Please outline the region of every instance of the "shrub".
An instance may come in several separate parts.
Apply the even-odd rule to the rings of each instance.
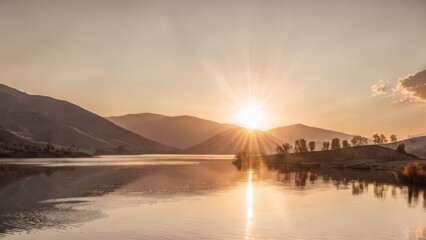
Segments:
[[[402,153],[406,153],[405,146],[405,144],[404,143],[400,143],[399,145],[398,143],[397,150],[397,151]]]
[[[426,186],[426,172],[418,162],[413,162],[404,166],[403,171],[398,174],[400,179],[404,182],[406,183],[419,185]]]

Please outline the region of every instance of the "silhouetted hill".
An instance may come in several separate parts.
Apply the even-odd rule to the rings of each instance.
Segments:
[[[270,154],[275,152],[276,145],[280,142],[272,136],[265,132],[258,130],[250,130],[243,128],[235,126],[216,135],[199,144],[192,147],[188,150],[189,153],[204,154],[234,154],[241,150],[245,150],[250,152]]]
[[[292,164],[306,166],[338,167],[347,168],[370,169],[370,168],[385,169],[400,169],[409,162],[418,160],[418,158],[412,155],[398,152],[398,151],[377,145],[368,145],[364,146],[361,146],[345,148],[335,150],[294,153],[286,155],[285,162]],[[262,159],[267,161],[272,162],[277,160],[277,155],[270,155],[268,156],[262,156]]]
[[[426,136],[422,136],[420,137],[416,137],[403,140],[392,143],[383,144],[382,146],[387,147],[395,150],[400,143],[404,143],[405,144],[405,148],[407,152],[421,157],[426,157]]]
[[[80,148],[87,149],[101,148],[104,149],[116,149],[119,145],[128,150],[140,152],[148,152],[152,153],[172,150],[172,148],[143,137],[120,127],[105,119],[78,106],[68,102],[48,97],[31,95],[19,91],[2,84],[0,84],[0,125],[7,129],[20,135],[30,138],[35,141],[47,142],[68,147],[73,145]]]
[[[343,133],[319,128],[307,126],[302,124],[297,124],[271,129],[266,132],[279,139],[282,142],[290,143],[290,144],[294,145],[295,140],[302,138],[306,139],[308,141],[322,142],[325,141],[332,141],[330,140],[337,137],[342,140],[351,140],[353,136],[348,134]]]
[[[345,148],[333,150],[325,151],[320,151],[297,153],[291,154],[289,155],[292,160],[297,161],[307,159],[311,159],[315,161],[322,162],[340,161],[359,160],[373,160],[371,159],[382,161],[396,161],[413,160],[418,159],[411,155],[403,153],[377,145],[367,145],[365,146],[361,146]]]
[[[171,117],[157,114],[147,113],[142,113],[140,114],[131,114],[122,116],[106,118],[114,123],[129,130],[149,138],[167,145],[183,149],[193,146],[200,143],[217,134],[226,130],[234,125],[222,124],[212,121],[190,116],[179,116]]]

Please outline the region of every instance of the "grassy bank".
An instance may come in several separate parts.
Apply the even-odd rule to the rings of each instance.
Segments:
[[[376,145],[369,145],[367,146],[362,146],[339,149],[335,150],[294,153],[283,155],[268,155],[258,156],[257,158],[261,159],[267,162],[273,162],[277,161],[292,165],[312,167],[350,168],[353,169],[368,169],[401,170],[408,162],[417,161],[422,165],[426,165],[426,160],[422,160],[413,155],[399,152],[391,149]]]

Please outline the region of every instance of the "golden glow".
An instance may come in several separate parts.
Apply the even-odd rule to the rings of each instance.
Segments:
[[[250,129],[257,129],[262,128],[265,120],[264,111],[260,105],[247,105],[242,108],[240,113],[239,114],[238,118],[239,120],[239,124],[243,127]]]
[[[252,175],[253,173],[250,169],[248,179],[247,193],[247,197],[246,199],[247,201],[247,210],[246,215],[248,220],[251,220],[253,217],[253,197],[252,180]]]
[[[253,173],[251,169],[249,172],[247,188],[246,199],[246,218],[247,222],[246,229],[246,234],[245,238],[248,239],[249,239],[251,224],[252,226],[253,212],[253,194],[252,181]]]

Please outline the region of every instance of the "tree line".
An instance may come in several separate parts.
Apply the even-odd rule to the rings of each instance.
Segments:
[[[368,138],[359,135],[355,135],[350,141],[346,140],[342,140],[338,138],[334,138],[330,141],[324,141],[321,147],[321,151],[334,150],[344,148],[348,148],[354,146],[361,146],[368,145]],[[292,152],[297,153],[312,151],[315,151],[317,147],[315,141],[311,141],[307,142],[304,138],[302,138],[295,141],[294,146],[288,143],[285,143],[281,145],[277,145],[276,150],[277,154],[287,154]],[[384,134],[379,134],[375,133],[372,137],[374,144],[383,144],[389,142]],[[391,143],[397,143],[397,135],[393,134],[389,136]],[[404,143],[398,144],[397,150],[405,153],[405,147]]]

